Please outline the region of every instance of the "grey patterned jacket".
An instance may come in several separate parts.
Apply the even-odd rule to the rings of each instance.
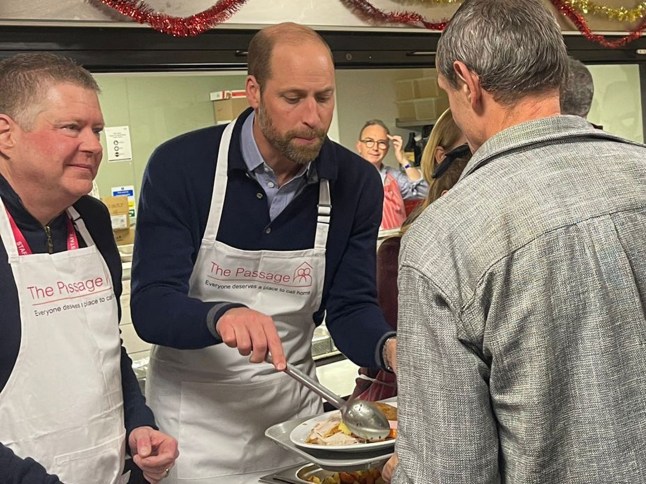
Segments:
[[[444,197],[432,204],[405,235],[400,255],[398,349],[399,433],[396,449],[400,459],[393,483],[645,483],[646,473],[646,148],[593,129],[581,117],[559,116],[513,126],[488,140],[474,155],[457,185]]]

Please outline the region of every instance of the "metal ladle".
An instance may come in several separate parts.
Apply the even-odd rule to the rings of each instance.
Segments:
[[[369,441],[378,441],[383,440],[389,435],[390,431],[389,421],[381,410],[371,402],[361,400],[347,401],[341,398],[327,388],[287,362],[285,373],[299,382],[326,400],[335,407],[340,410],[342,421],[353,434],[362,439]]]

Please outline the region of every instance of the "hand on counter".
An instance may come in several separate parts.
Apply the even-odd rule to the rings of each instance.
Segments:
[[[281,341],[272,318],[260,312],[247,308],[240,307],[231,309],[224,313],[216,323],[216,330],[225,344],[230,347],[237,348],[239,353],[244,356],[251,355],[249,360],[253,363],[264,362],[269,352],[272,356],[273,364],[278,371],[283,371],[286,367],[286,360]]]
[[[154,484],[160,481],[167,476],[170,469],[179,455],[177,442],[174,438],[152,428],[147,426],[135,428],[130,434],[129,439],[129,445],[131,450],[134,463],[142,470],[147,481]]]

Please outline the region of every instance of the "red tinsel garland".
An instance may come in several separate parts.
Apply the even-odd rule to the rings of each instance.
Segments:
[[[419,14],[414,12],[400,12],[386,13],[376,8],[366,0],[342,0],[340,1],[363,17],[369,19],[384,23],[397,23],[409,25],[423,25],[426,29],[440,30],[444,29],[448,22],[447,20],[440,23],[432,23]],[[584,37],[590,41],[595,42],[607,48],[618,48],[640,37],[643,31],[646,30],[646,18],[642,19],[636,28],[627,35],[614,40],[609,40],[604,36],[592,33],[584,17],[580,14],[563,0],[550,0],[553,5],[565,16],[571,20]]]
[[[188,17],[175,17],[163,14],[157,13],[143,1],[137,0],[101,0],[102,3],[139,23],[150,25],[155,30],[178,37],[196,36],[229,19],[248,0],[219,0],[214,6],[199,13]]]
[[[175,36],[185,37],[198,35],[229,19],[248,0],[218,0],[214,6],[197,14],[187,17],[175,17],[154,12],[152,8],[140,0],[100,0],[103,4],[140,23],[149,25],[154,29]],[[420,14],[412,11],[386,12],[376,7],[367,0],[340,0],[346,7],[350,9],[362,19],[378,23],[383,23],[407,25],[416,27],[423,26],[425,29],[443,31],[449,21],[444,19],[438,22],[430,21]],[[550,0],[560,13],[570,19],[583,36],[590,41],[597,43],[607,48],[616,48],[621,47],[640,37],[646,28],[646,18],[642,19],[637,26],[628,35],[612,40],[591,31],[585,18],[564,0]]]
[[[340,0],[344,5],[349,8],[359,16],[364,19],[385,23],[394,23],[415,26],[423,25],[426,29],[443,31],[449,20],[443,20],[439,22],[428,21],[425,17],[418,13],[408,11],[387,13],[379,9],[366,0]]]
[[[643,18],[639,23],[636,28],[631,31],[629,35],[613,40],[609,40],[605,37],[601,35],[592,33],[585,19],[577,11],[562,0],[549,0],[560,12],[571,20],[584,37],[590,41],[595,42],[607,48],[619,48],[640,37],[646,28],[646,18]]]

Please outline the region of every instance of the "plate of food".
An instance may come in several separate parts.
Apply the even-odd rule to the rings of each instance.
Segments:
[[[296,477],[301,481],[306,483],[325,484],[343,484],[347,483],[360,484],[384,484],[385,482],[381,476],[380,469],[376,468],[352,471],[341,471],[337,472],[327,471],[322,469],[316,465],[310,464],[300,468],[296,473]]]
[[[381,475],[381,466],[364,468],[352,470],[338,470],[334,471],[326,470],[315,464],[301,464],[292,467],[280,470],[272,474],[260,477],[259,482],[270,484],[280,484],[284,483],[295,484],[363,484],[386,484]]]
[[[397,417],[396,402],[374,402],[386,416],[390,423],[391,431],[386,440],[367,442],[353,435],[342,422],[339,410],[316,416],[295,427],[289,436],[292,443],[299,447],[314,450],[336,451],[345,452],[370,451],[394,446],[397,426]]]

